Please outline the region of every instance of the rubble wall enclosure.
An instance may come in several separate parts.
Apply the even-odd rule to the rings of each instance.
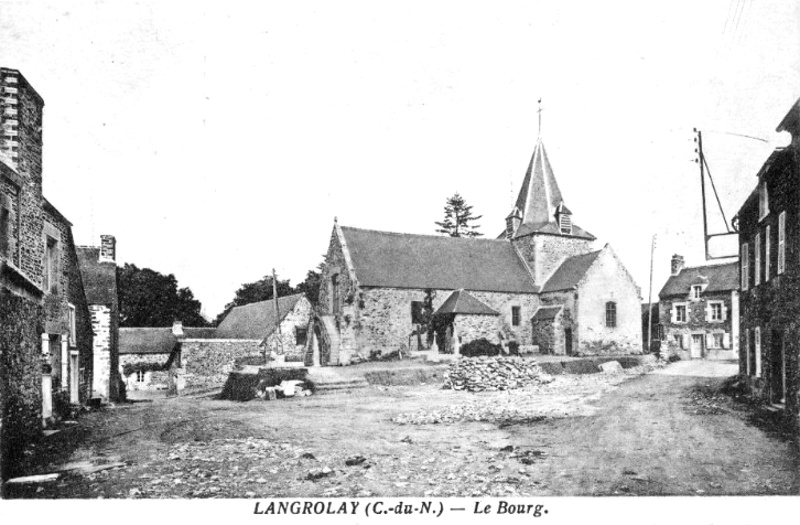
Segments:
[[[640,291],[631,277],[612,252],[605,250],[589,269],[578,287],[578,298],[576,302],[578,325],[577,352],[587,355],[642,353],[641,302]],[[615,326],[607,326],[607,306],[613,302],[616,314]]]
[[[40,305],[16,296],[0,292],[0,316],[3,320],[0,330],[0,475],[4,479],[15,475],[14,467],[21,464],[21,456],[23,448],[38,436],[42,427],[42,354],[40,342],[44,324],[44,312]]]

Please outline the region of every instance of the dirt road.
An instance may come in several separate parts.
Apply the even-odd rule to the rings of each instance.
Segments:
[[[94,412],[42,443],[28,473],[66,471],[57,482],[15,489],[9,496],[48,498],[179,498],[301,496],[421,496],[798,494],[798,463],[791,444],[751,424],[749,408],[718,393],[724,378],[735,373],[735,365],[703,362],[680,362],[646,375],[609,375],[557,376],[553,383],[516,391],[475,394],[441,389],[440,384],[396,387],[373,387],[350,394],[325,395],[279,401],[242,403],[205,399],[170,399]],[[125,463],[112,470],[87,471],[87,467]]]

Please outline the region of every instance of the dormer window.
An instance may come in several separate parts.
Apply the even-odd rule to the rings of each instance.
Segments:
[[[557,209],[556,215],[559,226],[560,233],[564,235],[572,235],[572,228],[571,213],[562,202]]]
[[[701,299],[702,285],[693,285],[691,288],[690,296],[692,300],[697,300]]]
[[[762,180],[759,185],[759,221],[767,216],[769,212],[768,191],[766,181]]]

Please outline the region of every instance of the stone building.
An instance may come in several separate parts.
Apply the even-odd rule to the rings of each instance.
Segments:
[[[266,351],[277,357],[277,360],[302,361],[308,344],[308,333],[312,317],[312,305],[303,294],[294,294],[278,298],[277,308],[274,300],[262,301],[232,308],[220,322],[216,330],[216,338],[259,340]]]
[[[118,350],[119,346],[119,309],[117,289],[116,240],[112,235],[101,235],[101,246],[79,246],[77,250],[80,271],[83,279],[93,332],[93,347],[94,375],[92,383],[92,396],[105,401],[120,401],[118,366],[119,362]]]
[[[684,267],[684,257],[675,254],[671,261],[671,275],[659,293],[659,316],[661,340],[661,354],[664,358],[674,355],[687,359],[739,359],[739,327],[740,305],[737,261],[722,264]]]
[[[572,221],[572,213],[565,205],[541,140],[536,146],[515,205],[507,218],[505,232],[497,239],[459,238],[395,233],[341,226],[335,220],[323,272],[313,339],[319,343],[321,364],[346,364],[402,349],[428,348],[435,341],[438,348],[457,352],[462,345],[479,338],[508,347],[558,354],[637,353],[641,351],[640,294],[637,286],[609,245],[597,251],[592,246],[595,237]],[[458,304],[464,311],[451,309]]]
[[[44,101],[18,70],[0,67],[0,477],[5,478],[13,474],[19,455],[26,444],[38,436],[42,426],[69,409],[69,405],[84,402],[90,394],[92,371],[92,337],[91,326],[70,223],[43,195],[42,146],[42,130]]]
[[[141,328],[120,328],[118,371],[123,379],[129,398],[151,397],[156,393],[177,395],[186,391],[222,386],[237,362],[246,361],[267,364],[266,352],[272,360],[280,362],[293,361],[300,365],[310,344],[308,333],[312,317],[312,306],[303,294],[296,294],[279,298],[277,315],[274,300],[263,301],[232,308],[216,328],[183,327],[179,321],[171,327]]]
[[[755,396],[782,409],[790,422],[797,425],[800,407],[800,287],[800,100],[797,100],[776,130],[791,133],[791,145],[772,152],[757,174],[757,182],[753,191],[739,210],[735,218],[738,223],[740,247],[741,328],[740,374]]]

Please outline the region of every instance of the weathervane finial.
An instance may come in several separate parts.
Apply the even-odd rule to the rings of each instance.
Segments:
[[[542,100],[541,96],[538,100],[538,131],[540,139],[541,137],[542,114],[543,109],[541,104]]]

